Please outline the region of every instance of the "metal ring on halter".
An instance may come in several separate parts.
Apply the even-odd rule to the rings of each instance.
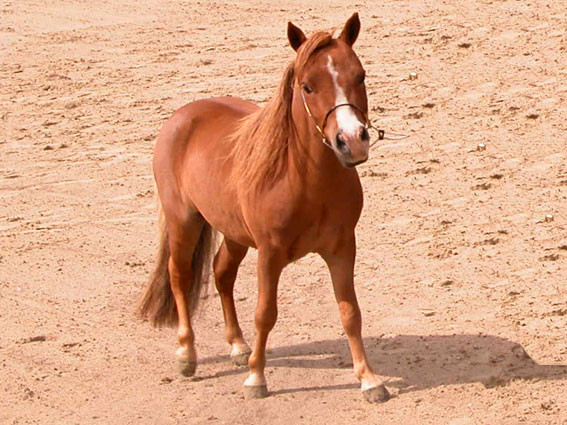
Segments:
[[[300,91],[303,103],[306,110],[315,127],[321,135],[323,144],[332,149],[332,145],[324,133],[324,129],[326,125],[329,116],[333,112],[340,107],[346,106],[350,106],[359,111],[364,118],[366,122],[364,125],[365,129],[372,129],[377,130],[378,134],[378,140],[383,140],[385,136],[385,131],[381,129],[376,129],[372,124],[364,112],[357,106],[353,104],[349,103],[343,103],[333,106],[326,114],[324,118],[322,128],[318,125],[305,99],[303,91]],[[376,141],[369,146],[370,147],[376,143]]]

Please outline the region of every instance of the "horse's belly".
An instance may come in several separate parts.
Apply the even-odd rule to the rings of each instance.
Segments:
[[[257,107],[238,99],[216,99],[207,104],[200,113],[196,111],[195,127],[187,146],[187,153],[184,163],[184,172],[186,184],[185,190],[192,202],[207,222],[230,239],[243,245],[255,247],[254,241],[247,229],[239,203],[234,185],[230,184],[230,180],[232,167],[230,134],[234,131],[237,122]]]
[[[213,204],[209,202],[199,202],[197,206],[200,212],[208,223],[214,228],[220,232],[228,239],[245,246],[256,247],[256,244],[247,229],[241,214],[238,208],[234,208],[236,204],[226,205],[224,201],[220,199],[220,196],[213,196]]]

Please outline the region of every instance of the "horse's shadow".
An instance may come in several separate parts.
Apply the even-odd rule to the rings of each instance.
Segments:
[[[399,393],[422,390],[447,385],[479,382],[488,387],[502,386],[515,379],[567,379],[567,365],[542,365],[535,362],[521,345],[499,337],[488,335],[453,335],[423,336],[403,335],[390,338],[365,338],[365,344],[368,356],[377,373],[386,378],[389,388],[396,388]],[[352,368],[351,357],[345,340],[326,340],[281,347],[275,347],[268,351],[268,366],[315,369]],[[277,393],[284,393],[322,389],[322,386],[281,390]],[[204,363],[228,361],[227,355],[203,359]],[[324,387],[324,389],[342,389],[355,387],[354,383],[350,385],[333,385]],[[245,369],[220,372],[216,376],[244,372]]]

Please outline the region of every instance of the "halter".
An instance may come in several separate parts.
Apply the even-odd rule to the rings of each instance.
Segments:
[[[315,127],[321,136],[323,144],[332,149],[332,145],[324,133],[324,129],[326,125],[328,118],[334,111],[340,107],[348,106],[353,108],[360,112],[364,118],[366,122],[364,125],[365,130],[373,129],[378,132],[378,139],[368,147],[372,147],[376,142],[385,139],[385,130],[377,129],[373,126],[371,122],[364,112],[357,106],[353,104],[349,103],[341,103],[336,105],[329,109],[325,116],[321,127],[318,125],[306,101],[303,91],[300,88],[301,97],[306,111]]]

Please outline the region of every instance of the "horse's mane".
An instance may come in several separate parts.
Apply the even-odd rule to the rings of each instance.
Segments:
[[[296,59],[287,66],[277,92],[265,106],[244,118],[231,138],[232,150],[230,154],[233,160],[233,168],[231,174],[231,183],[242,190],[249,190],[278,175],[284,170],[287,165],[285,161],[289,138],[294,129],[291,113],[291,106],[296,76],[300,78],[308,60],[315,51],[328,45],[332,40],[331,34],[326,32],[317,32],[304,42],[298,50]]]

